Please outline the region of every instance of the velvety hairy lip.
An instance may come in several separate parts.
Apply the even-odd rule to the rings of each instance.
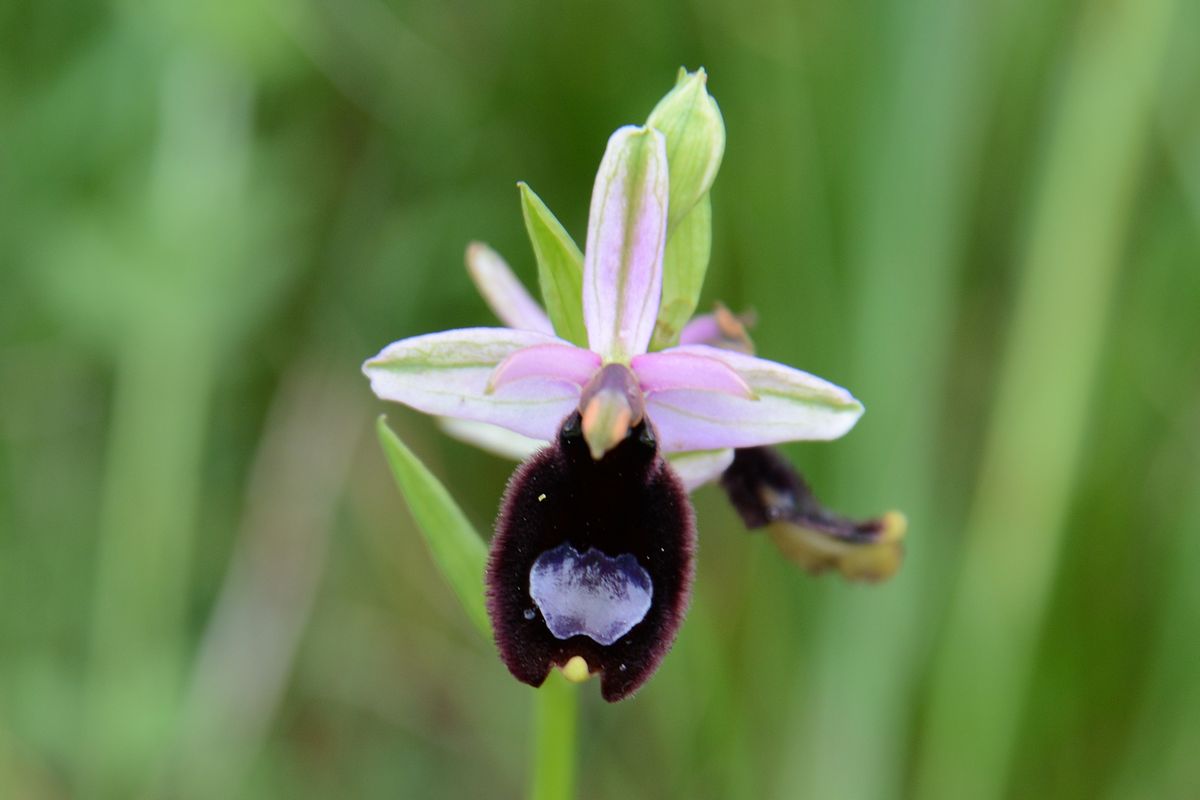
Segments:
[[[518,469],[506,490],[490,553],[487,573],[488,608],[501,658],[515,677],[530,685],[540,686],[553,666],[563,666],[574,656],[582,657],[591,673],[600,673],[602,697],[612,702],[628,696],[652,675],[673,642],[689,601],[694,567],[695,531],[692,511],[682,483],[659,454],[653,434],[645,421],[634,427],[626,438],[599,460],[594,460],[582,435],[580,414],[569,416],[553,444],[535,455]],[[531,575],[538,557],[566,544],[578,554],[593,550],[617,561],[629,557],[649,578],[652,589],[649,606],[641,620],[606,645],[583,632],[559,639],[531,594]],[[618,609],[605,614],[621,616]]]

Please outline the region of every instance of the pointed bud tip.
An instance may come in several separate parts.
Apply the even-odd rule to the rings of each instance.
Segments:
[[[677,76],[677,87],[690,80],[695,80],[702,86],[706,86],[707,82],[707,74],[706,70],[703,66],[699,67],[694,71],[690,71],[684,66],[680,66]]]
[[[624,139],[628,140],[643,139],[648,137],[652,139],[660,139],[664,137],[663,133],[651,124],[648,123],[643,125],[634,125],[630,124],[616,130],[610,138],[610,141]]]
[[[667,94],[662,97],[650,113],[646,123],[663,132],[666,139],[670,173],[670,211],[669,230],[673,232],[709,190],[718,172],[725,148],[725,127],[718,105],[707,89],[707,75],[703,68],[691,73],[682,72],[678,81]],[[698,225],[704,228],[703,235],[708,236],[711,223],[706,219]]]

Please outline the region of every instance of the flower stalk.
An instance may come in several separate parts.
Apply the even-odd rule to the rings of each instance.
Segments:
[[[534,696],[534,744],[532,778],[530,797],[534,800],[568,800],[574,796],[577,755],[577,732],[579,692],[575,684],[555,671]]]

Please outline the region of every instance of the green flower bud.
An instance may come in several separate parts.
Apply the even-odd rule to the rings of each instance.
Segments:
[[[681,69],[678,84],[655,106],[646,123],[665,135],[670,179],[669,215],[668,232],[672,231],[708,191],[719,169],[725,146],[725,129],[719,108],[706,89],[707,75],[702,68],[691,74]]]
[[[668,236],[664,257],[663,286],[659,313],[651,349],[658,350],[676,344],[681,330],[695,310],[709,261],[711,238],[711,211],[708,193],[720,166],[725,144],[725,129],[719,108],[707,90],[707,76],[703,68],[691,73],[681,68],[676,86],[659,102],[648,118],[647,125],[662,132],[666,140],[669,177]]]

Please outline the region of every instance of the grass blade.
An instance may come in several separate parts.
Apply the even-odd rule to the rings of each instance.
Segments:
[[[933,667],[926,733],[916,774],[916,795],[924,797],[1000,798],[1008,788],[1010,763],[1028,686],[1037,636],[1056,572],[1064,525],[1080,467],[1081,446],[1127,228],[1127,219],[1150,129],[1150,103],[1169,25],[1172,0],[1130,0],[1089,4],[1050,136],[1000,381],[966,532],[963,560],[940,653]]]

